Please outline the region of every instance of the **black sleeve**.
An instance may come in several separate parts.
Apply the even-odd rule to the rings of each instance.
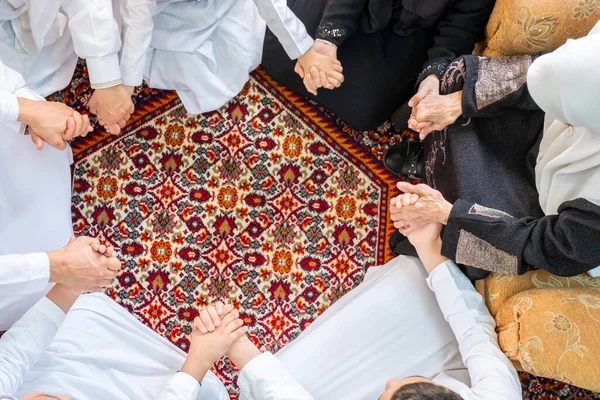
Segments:
[[[529,218],[516,219],[500,211],[486,208],[463,200],[458,200],[453,207],[451,214],[444,232],[442,254],[458,263],[488,271],[514,275],[525,273],[532,269],[541,268],[560,276],[574,276],[600,266],[600,206],[581,198],[563,203],[558,210],[558,214],[543,217],[539,219]]]
[[[417,85],[428,76],[433,74],[440,78],[451,61],[462,55],[471,54],[476,43],[483,41],[485,36],[485,30],[496,0],[454,0],[448,9],[438,25],[438,33],[434,40],[434,44],[429,51],[429,60],[425,64],[418,80]]]
[[[328,41],[339,47],[345,40],[354,34],[359,24],[361,15],[366,6],[367,0],[320,0],[327,1],[322,18],[316,33],[316,39],[320,39]]]
[[[470,118],[494,117],[515,110],[541,111],[529,93],[527,83],[527,72],[531,64],[537,57],[527,55],[525,56],[501,57],[488,57],[464,56],[466,76],[463,88],[462,101],[463,117]]]

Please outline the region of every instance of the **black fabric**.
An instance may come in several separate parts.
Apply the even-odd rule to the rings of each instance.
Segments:
[[[331,91],[321,90],[316,99],[307,92],[300,78],[293,72],[295,61],[290,61],[274,35],[269,31],[266,37],[263,56],[263,67],[279,83],[305,96],[316,100],[354,128],[358,130],[373,129],[391,117],[394,111],[415,94],[414,86],[430,74],[441,75],[449,61],[461,55],[471,53],[476,42],[483,40],[484,29],[494,5],[494,0],[288,0],[291,9],[305,25],[309,34],[338,45],[338,57],[344,68],[345,81],[341,88]]]
[[[421,66],[427,58],[427,50],[433,41],[433,32],[421,30],[412,35],[400,37],[392,32],[392,28],[389,24],[386,28],[370,35],[358,29],[338,50],[338,57],[344,68],[345,81],[340,88],[331,91],[321,89],[316,97],[308,93],[301,79],[294,71],[295,61],[290,60],[275,36],[269,30],[266,36],[262,63],[263,67],[274,80],[300,94],[316,101],[357,130],[374,129],[390,118],[393,112],[409,99],[414,93],[414,83],[419,75]],[[291,10],[302,20],[311,36],[315,33],[321,21],[321,17],[326,5],[332,3],[322,0],[297,0],[290,3]]]
[[[455,260],[461,231],[465,231],[489,243],[498,249],[518,258],[518,275],[537,268],[542,268],[556,275],[563,276],[574,276],[600,266],[600,206],[583,199],[577,199],[562,204],[558,210],[558,215],[545,216],[538,218],[531,217],[515,218],[508,216],[495,218],[471,213],[473,202],[460,200],[455,203],[444,234],[442,255]]]

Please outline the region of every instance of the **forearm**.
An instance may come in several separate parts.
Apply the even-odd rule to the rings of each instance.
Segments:
[[[57,284],[47,293],[46,297],[50,300],[56,305],[66,314],[77,300],[82,293],[61,284]]]
[[[243,342],[234,344],[227,354],[231,361],[236,365],[239,370],[242,370],[250,361],[256,357],[260,356],[262,353],[249,339],[245,339]]]
[[[204,378],[208,371],[212,368],[213,364],[212,362],[208,362],[202,355],[202,349],[195,348],[193,343],[188,353],[188,355],[180,371],[189,375],[194,378],[197,382],[201,382]]]
[[[600,265],[600,250],[596,244],[600,242],[600,207],[584,199],[578,199],[563,204],[558,211],[558,215],[551,215],[536,219],[531,217],[516,219],[505,213],[462,200],[456,202],[444,233],[442,254],[458,263],[489,271],[513,275],[522,274],[534,268],[542,268],[560,276],[573,276],[587,271]]]
[[[123,19],[122,35],[123,43],[120,62],[122,79],[123,84],[136,87],[142,84],[146,60],[146,55],[151,43],[154,26],[153,18],[156,11],[156,0],[121,0],[119,4],[120,9],[120,13]]]
[[[74,49],[78,56],[86,60],[91,86],[95,89],[107,88],[121,84],[121,78],[118,55],[121,45],[118,26],[114,18],[110,0],[64,0],[62,6],[69,19],[69,27],[71,31]]]
[[[431,274],[434,269],[449,259],[441,255],[442,243],[441,237],[439,238],[432,242],[422,246],[418,246],[416,249],[419,257],[424,266],[424,267],[428,274]]]

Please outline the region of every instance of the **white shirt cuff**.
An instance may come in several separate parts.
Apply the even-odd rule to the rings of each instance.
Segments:
[[[170,379],[168,385],[176,391],[178,397],[177,398],[181,400],[188,400],[196,399],[200,392],[200,383],[194,378],[186,373],[182,372],[178,372]]]
[[[54,323],[57,329],[61,326],[64,321],[66,317],[66,313],[62,309],[49,299],[46,297],[41,298],[32,309],[38,312],[43,315],[53,323]]]
[[[95,57],[90,57],[86,58],[86,64],[88,69],[91,87],[94,89],[100,89],[107,88],[119,85],[122,83],[118,55],[116,54],[112,54],[107,56],[97,58]]]
[[[299,54],[293,54],[292,50],[288,55],[292,60],[296,59],[303,55],[309,50],[311,49],[314,43],[314,40],[309,36],[307,36],[302,42],[298,44],[298,46]]]
[[[50,265],[48,255],[45,253],[31,253],[26,256],[26,267],[28,271],[30,283],[26,287],[24,293],[34,293],[42,291],[47,287],[50,277]]]
[[[438,286],[447,284],[447,281],[450,280],[455,281],[449,269],[452,268],[456,268],[456,266],[451,260],[447,260],[435,268],[427,278],[427,283],[430,289],[435,292],[440,287]]]

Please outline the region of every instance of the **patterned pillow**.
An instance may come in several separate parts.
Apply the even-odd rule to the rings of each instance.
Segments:
[[[600,18],[600,0],[498,0],[486,29],[486,40],[483,46],[478,47],[478,54],[491,57],[533,54],[552,51],[566,42],[570,38],[579,38],[587,35]]]

